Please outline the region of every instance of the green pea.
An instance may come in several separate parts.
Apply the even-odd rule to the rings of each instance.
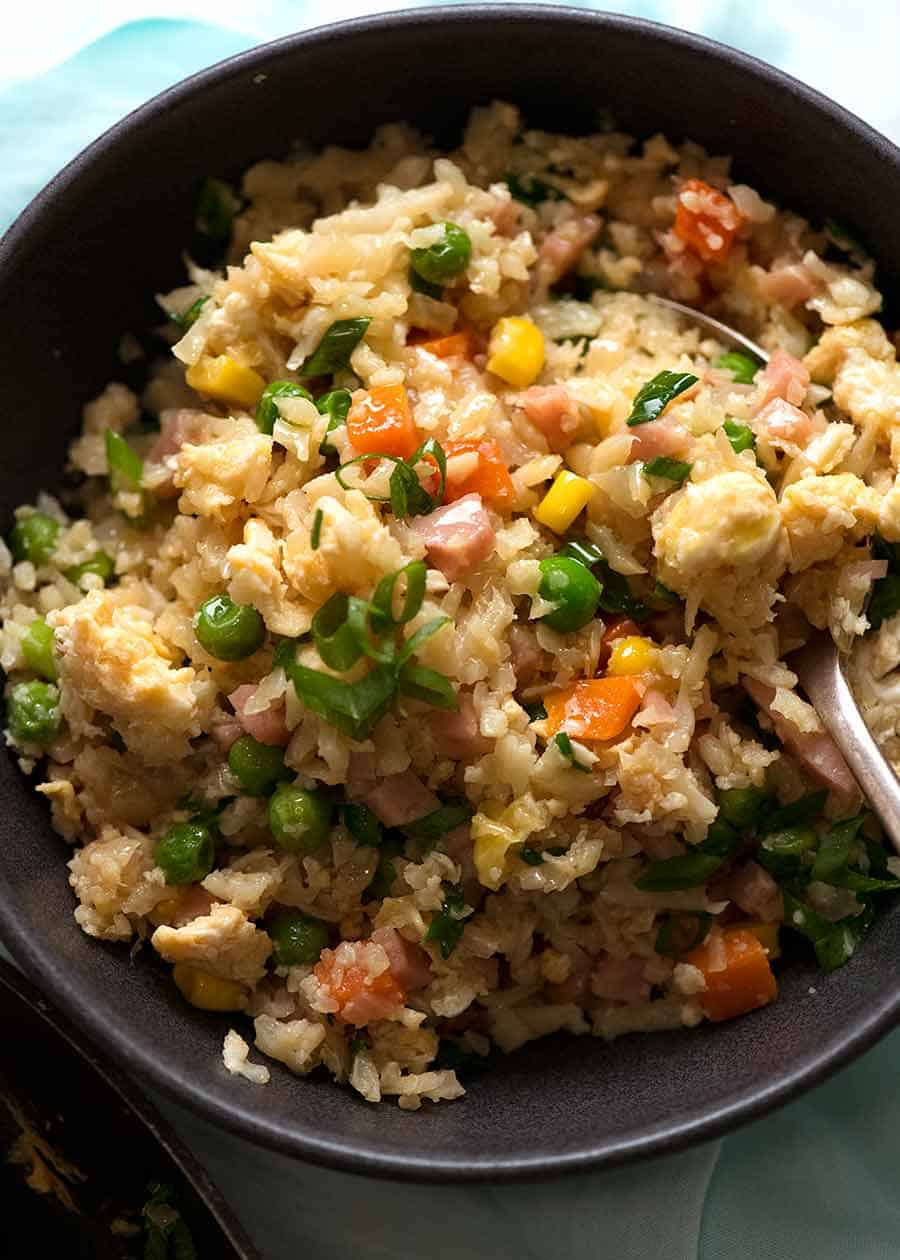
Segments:
[[[263,392],[256,407],[255,418],[257,426],[262,432],[268,435],[272,435],[275,422],[279,419],[278,399],[286,397],[300,397],[312,402],[313,398],[309,391],[297,384],[287,381],[276,381],[269,384]]]
[[[562,633],[569,633],[577,630],[593,619],[597,610],[603,589],[601,584],[585,566],[570,557],[558,555],[548,557],[540,562],[541,576],[539,595],[558,606],[540,619],[552,629]]]
[[[272,920],[267,929],[272,942],[275,962],[279,966],[311,965],[318,961],[322,951],[328,943],[329,935],[328,927],[323,921],[304,914],[297,910],[287,910],[280,913]]]
[[[311,853],[323,843],[329,832],[331,824],[332,803],[320,793],[288,785],[279,786],[269,801],[268,810],[269,825],[275,839],[280,846],[290,852],[299,853]]]
[[[35,744],[44,747],[51,743],[58,731],[61,719],[58,688],[50,683],[37,681],[17,683],[10,691],[7,702],[7,723],[13,738],[19,742]]]
[[[82,578],[88,574],[99,576],[105,585],[112,579],[115,573],[115,562],[109,554],[102,550],[98,550],[91,558],[66,570],[66,578],[75,585],[80,586]]]
[[[235,741],[229,750],[228,759],[229,767],[247,794],[260,796],[266,795],[285,774],[285,766],[282,748],[260,742],[250,734],[246,734]]]
[[[154,853],[154,860],[163,872],[167,884],[182,885],[199,882],[212,871],[215,855],[215,845],[211,829],[204,823],[195,820],[177,823],[170,827],[157,844]]]
[[[769,796],[764,789],[753,787],[722,790],[718,795],[720,814],[723,819],[734,827],[744,830],[753,828],[758,820],[762,808]]]
[[[60,523],[43,512],[36,512],[17,521],[10,534],[10,547],[14,560],[18,563],[28,560],[36,566],[45,565],[52,555],[60,529]]]
[[[21,643],[22,653],[27,667],[51,682],[56,681],[58,674],[53,654],[54,642],[54,635],[52,630],[43,618],[36,618],[29,626],[22,638]]]
[[[352,803],[346,803],[342,810],[342,820],[347,830],[357,843],[371,847],[379,847],[383,837],[383,827],[380,821],[368,807],[362,804]]]
[[[210,597],[201,606],[194,620],[195,635],[202,646],[215,659],[230,661],[243,659],[253,654],[262,644],[265,638],[265,625],[259,612],[251,606],[235,604],[225,592]]]
[[[443,239],[430,246],[416,249],[411,252],[411,267],[416,274],[431,285],[443,285],[463,271],[468,265],[471,255],[471,241],[467,233],[457,225],[446,220],[442,225],[444,232]]]

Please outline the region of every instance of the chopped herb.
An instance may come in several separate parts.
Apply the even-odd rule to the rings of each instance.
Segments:
[[[376,588],[371,602],[376,614],[375,622],[395,627],[405,624],[414,618],[421,608],[425,596],[427,568],[423,561],[413,561],[405,566],[380,580]],[[400,611],[394,612],[395,593],[399,583],[403,578],[407,584]]]
[[[587,355],[593,337],[585,334],[573,334],[560,337],[555,339],[558,344],[570,343],[575,344],[581,343],[579,358],[582,359]]]
[[[143,474],[143,461],[122,435],[108,428],[105,434],[105,444],[110,486],[113,493],[123,491],[130,492],[140,490]]]
[[[445,835],[466,823],[471,819],[473,811],[467,804],[460,802],[444,804],[432,812],[410,823],[403,828],[412,838],[431,843],[438,841]]]
[[[708,933],[714,917],[706,911],[671,912],[658,931],[655,943],[655,951],[664,956],[676,957],[687,953],[702,944]],[[692,924],[694,931],[687,935]]]
[[[311,629],[316,648],[324,664],[330,668],[342,672],[351,668],[364,654],[383,665],[394,662],[395,652],[393,643],[382,644],[373,634],[370,624],[371,605],[361,598],[337,592],[319,608],[312,621]]]
[[[446,884],[442,909],[434,914],[428,928],[424,940],[436,942],[443,959],[448,959],[458,944],[464,929],[464,919],[469,911],[461,888]]]
[[[574,769],[586,773],[590,773],[590,767],[578,761],[571,739],[565,732],[560,732],[554,737],[554,742],[559,752],[570,764]]]
[[[740,836],[723,818],[717,817],[711,825],[704,840],[689,853],[651,863],[636,881],[636,886],[643,891],[671,891],[699,886],[705,882],[740,845]]]
[[[361,803],[347,802],[342,809],[342,819],[344,826],[357,843],[369,847],[379,847],[382,841],[384,832],[381,822],[367,806]]]
[[[855,254],[863,258],[871,257],[871,252],[863,243],[858,236],[843,224],[832,218],[827,218],[824,224],[825,230],[834,243],[841,249],[847,252]]]
[[[562,192],[533,175],[507,173],[503,178],[513,199],[533,208],[547,201],[562,200],[564,196]]]
[[[740,830],[751,830],[755,828],[767,804],[773,799],[763,788],[752,787],[722,790],[718,794],[719,816],[732,826]]]
[[[776,879],[795,878],[806,872],[808,864],[804,859],[816,846],[816,834],[810,826],[796,825],[774,831],[768,831],[761,841],[756,856],[759,863]]]
[[[852,869],[844,869],[832,873],[824,882],[836,887],[844,888],[861,895],[866,895],[900,890],[900,880],[893,878],[876,878]]]
[[[735,453],[739,454],[748,449],[755,450],[756,444],[756,437],[751,428],[730,418],[725,420],[723,428]]]
[[[678,605],[682,603],[681,597],[675,592],[656,579],[654,586],[653,593],[653,598],[666,604],[672,606]]]
[[[437,301],[441,300],[443,296],[443,286],[429,281],[423,277],[411,266],[409,270],[409,283],[413,291],[421,294]]]
[[[170,312],[170,319],[184,332],[190,329],[198,318],[204,306],[209,300],[209,296],[202,296],[197,299],[182,312]]]
[[[404,851],[403,837],[397,832],[386,832],[379,848],[379,859],[375,874],[365,891],[365,900],[381,900],[390,895],[396,875],[394,859],[402,855]]]
[[[242,202],[229,183],[219,178],[207,177],[201,185],[196,207],[196,225],[199,232],[217,242],[226,243],[230,238],[235,217],[242,207]]]
[[[524,846],[520,852],[520,857],[527,865],[535,867],[544,863],[544,855],[539,851],[529,846]]]
[[[320,544],[321,532],[324,516],[322,508],[317,508],[314,515],[310,538],[310,545],[312,550],[317,550]]]
[[[544,721],[547,717],[547,712],[543,701],[537,701],[523,706],[531,722]]]
[[[298,397],[313,402],[312,395],[303,387],[293,382],[285,381],[276,381],[269,384],[263,392],[256,407],[255,418],[257,426],[261,432],[271,436],[274,426],[280,415],[278,404],[278,399],[288,397]]]
[[[345,424],[352,400],[350,391],[346,389],[333,389],[322,395],[316,400],[315,405],[320,413],[329,417],[325,435],[320,445],[320,452],[324,454],[335,453],[335,448],[329,440],[328,435],[338,428]]]
[[[352,684],[320,671],[311,669],[294,661],[285,667],[301,702],[347,736],[358,741],[367,739],[378,722],[390,709],[397,693],[397,677],[393,667],[385,664],[377,665],[362,678]]]
[[[807,794],[788,804],[765,815],[760,824],[760,830],[764,832],[777,831],[816,819],[820,816],[828,795],[826,790],[822,789]]]
[[[401,668],[398,677],[398,688],[401,694],[420,700],[436,708],[453,711],[458,709],[458,699],[451,682],[446,676],[434,670],[407,661]]]
[[[749,356],[739,352],[728,352],[719,357],[715,364],[717,368],[729,371],[736,383],[751,384],[760,368],[760,364]]]
[[[641,388],[634,400],[631,412],[626,423],[632,427],[656,420],[673,400],[695,384],[699,378],[692,373],[664,370],[656,375]]]
[[[304,378],[331,375],[349,367],[351,355],[365,335],[371,321],[368,316],[335,321],[327,329],[315,351],[304,361],[299,370],[299,375]]]
[[[835,923],[830,922],[797,898],[789,889],[782,889],[785,917],[783,923],[813,943],[818,961],[824,971],[830,972],[845,964],[852,955],[872,920],[871,907],[867,907],[861,914],[844,918]]]
[[[812,868],[811,879],[829,882],[849,865],[857,836],[866,818],[866,814],[861,814],[856,817],[833,824],[819,846]]]
[[[428,438],[408,460],[386,453],[375,452],[358,456],[343,463],[334,471],[338,482],[345,489],[351,488],[343,477],[344,470],[358,464],[368,465],[374,460],[386,460],[394,465],[389,484],[388,495],[365,494],[369,501],[390,503],[393,515],[398,519],[429,513],[443,501],[446,479],[446,458],[442,446],[433,438]],[[433,494],[422,485],[417,469],[418,465],[429,462],[434,465],[434,473],[438,478],[438,486]]]
[[[661,456],[653,459],[644,465],[644,474],[649,477],[660,477],[671,481],[680,486],[690,474],[693,464]]]

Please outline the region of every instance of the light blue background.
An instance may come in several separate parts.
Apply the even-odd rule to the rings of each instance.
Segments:
[[[900,1200],[896,1170],[900,1156],[900,1034],[894,1034],[861,1061],[805,1099],[723,1141],[637,1168],[523,1187],[431,1188],[392,1185],[326,1172],[259,1151],[166,1103],[162,1105],[229,1196],[268,1260],[308,1255],[318,1260],[412,1260],[468,1260],[490,1256],[534,1260],[839,1260],[886,1260],[900,1256]],[[135,105],[193,71],[252,44],[305,27],[398,4],[365,5],[354,0],[264,0],[251,6],[244,0],[33,0],[4,13],[0,63],[0,225],[5,228],[33,193],[72,155]],[[756,0],[653,0],[613,8],[699,31],[767,59],[823,90],[896,139],[900,137],[900,96],[895,69],[900,38],[900,4],[885,0],[860,10],[840,0]]]

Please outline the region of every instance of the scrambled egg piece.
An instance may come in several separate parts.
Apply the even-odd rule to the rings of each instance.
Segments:
[[[178,761],[190,755],[190,739],[200,734],[204,718],[212,704],[215,690],[190,667],[175,668],[170,647],[153,629],[153,614],[145,607],[124,602],[133,592],[121,587],[116,591],[89,592],[82,600],[53,614],[61,684],[66,692],[109,717],[130,750],[147,764],[155,766]]]
[[[787,487],[782,496],[782,515],[787,532],[790,551],[789,569],[795,573],[836,556],[847,541],[856,541],[874,531],[878,524],[881,496],[852,473],[805,477]]]
[[[774,494],[766,482],[749,472],[734,469],[698,483],[690,483],[680,492],[672,496],[654,518],[653,533],[661,580],[676,590],[683,590],[697,578],[720,568],[758,568],[776,548],[781,536],[781,520]]]
[[[154,931],[151,942],[159,954],[170,963],[189,963],[217,976],[251,986],[259,982],[265,974],[265,965],[272,948],[269,935],[257,928],[237,906],[218,903],[212,906],[209,914],[200,916],[178,929],[163,924]]]
[[[235,603],[252,605],[259,611],[270,631],[295,639],[309,630],[315,607],[298,601],[289,587],[281,568],[282,545],[263,521],[251,518],[245,523],[243,542],[230,548],[227,558],[228,567],[232,575],[228,590]]]
[[[816,346],[807,354],[805,362],[815,380],[832,387],[835,403],[849,414],[856,424],[862,426],[873,425],[889,438],[900,421],[900,366],[896,361],[896,351],[879,324],[871,320],[863,320],[856,323],[826,331]]]
[[[241,417],[214,420],[210,425],[210,440],[199,444],[185,443],[175,457],[174,483],[182,492],[178,507],[182,513],[214,517],[226,522],[243,514],[246,504],[256,502],[261,498],[269,476],[272,454],[272,439],[259,431],[252,419]]]

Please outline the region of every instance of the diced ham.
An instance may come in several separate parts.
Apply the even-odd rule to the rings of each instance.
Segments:
[[[734,902],[745,914],[765,922],[773,922],[783,917],[783,901],[781,892],[775,880],[757,862],[749,861],[732,871],[726,882],[724,895]]]
[[[465,761],[483,755],[491,750],[492,742],[481,735],[472,695],[468,692],[460,692],[458,696],[459,708],[455,713],[434,709],[426,717],[439,756],[457,761]]]
[[[190,408],[174,408],[163,410],[160,415],[160,432],[148,454],[148,465],[163,465],[163,461],[169,456],[177,454],[186,443],[199,438],[208,419],[204,412]],[[162,499],[177,494],[172,471],[164,466],[151,471],[150,482],[154,494]]]
[[[758,287],[761,296],[766,303],[778,304],[790,309],[814,296],[819,288],[819,281],[802,262],[796,262],[774,266],[758,278]]]
[[[518,688],[526,687],[540,675],[544,667],[546,655],[539,645],[532,630],[524,626],[514,625],[509,632],[508,640],[510,649],[510,657]]]
[[[346,787],[348,795],[352,798],[358,799],[363,797],[377,785],[377,774],[376,769],[377,761],[375,752],[355,752],[350,753],[347,775]]]
[[[848,766],[832,738],[825,732],[802,732],[781,714],[771,708],[775,693],[773,688],[745,675],[742,680],[744,688],[758,706],[766,711],[773,723],[777,735],[788,752],[792,754],[814,780],[846,801],[858,797],[858,788]]]
[[[244,684],[231,693],[228,698],[244,731],[262,743],[269,745],[286,746],[291,738],[285,722],[285,704],[283,699],[274,701],[265,709],[257,713],[247,713],[246,709],[257,689],[255,684]]]
[[[607,955],[597,959],[591,972],[590,987],[594,995],[605,1000],[633,1004],[648,1000],[652,988],[645,978],[645,959],[638,957],[619,959]]]
[[[643,851],[652,861],[665,860],[683,854],[685,850],[685,844],[676,835],[671,832],[654,833],[643,829],[638,836]]]
[[[195,884],[186,889],[179,897],[177,909],[168,922],[170,927],[181,928],[199,917],[208,915],[215,900],[201,884]]]
[[[582,1007],[589,1001],[592,960],[587,956],[576,954],[570,958],[571,968],[569,976],[562,982],[546,985],[546,993],[551,1002],[563,1004],[572,1003]]]
[[[602,224],[597,215],[574,216],[556,227],[544,238],[539,247],[537,268],[539,279],[546,285],[553,285],[576,264],[584,251],[599,234]]]
[[[631,430],[632,444],[629,454],[629,462],[648,461],[660,457],[679,457],[686,453],[690,440],[690,435],[687,429],[675,419],[665,417],[639,426]]]
[[[394,928],[379,928],[372,933],[371,940],[382,946],[388,955],[392,974],[404,991],[408,993],[424,988],[430,983],[432,977],[430,960],[426,952],[418,946],[408,941]]]
[[[376,943],[369,941],[343,942],[335,950],[325,949],[314,969],[315,977],[327,997],[331,1010],[341,1022],[358,1027],[395,1016],[404,1004],[406,994],[390,966],[384,969],[384,958]]]
[[[764,438],[774,446],[783,446],[787,441],[797,446],[805,446],[816,430],[814,418],[782,398],[773,398],[771,402],[767,402],[754,421],[753,426],[759,436]]]
[[[474,863],[473,846],[470,823],[466,823],[441,836],[440,847],[460,868],[461,876],[460,880],[466,904],[476,909],[485,896],[485,889],[478,879]]]
[[[244,729],[239,721],[235,718],[225,718],[220,721],[214,723],[210,730],[210,735],[222,750],[227,753],[235,742],[244,733]]]
[[[467,494],[450,504],[439,508],[427,515],[414,518],[413,529],[424,543],[430,560],[451,582],[461,579],[490,555],[494,548],[495,533],[479,494]]]
[[[536,386],[526,389],[518,398],[518,403],[531,423],[544,435],[551,450],[563,451],[570,445],[581,424],[577,403],[562,385]]]
[[[802,403],[810,383],[810,373],[801,360],[779,347],[772,355],[767,365],[757,376],[756,383],[760,390],[757,405],[759,411],[775,398],[780,398],[796,406]]]
[[[513,199],[511,195],[507,194],[502,197],[498,197],[495,207],[489,212],[488,216],[494,224],[498,235],[509,237],[513,235],[517,227],[520,215],[520,204]]]
[[[365,803],[386,827],[401,827],[424,817],[439,808],[440,800],[418,778],[411,770],[402,773],[389,776],[364,796]]]

